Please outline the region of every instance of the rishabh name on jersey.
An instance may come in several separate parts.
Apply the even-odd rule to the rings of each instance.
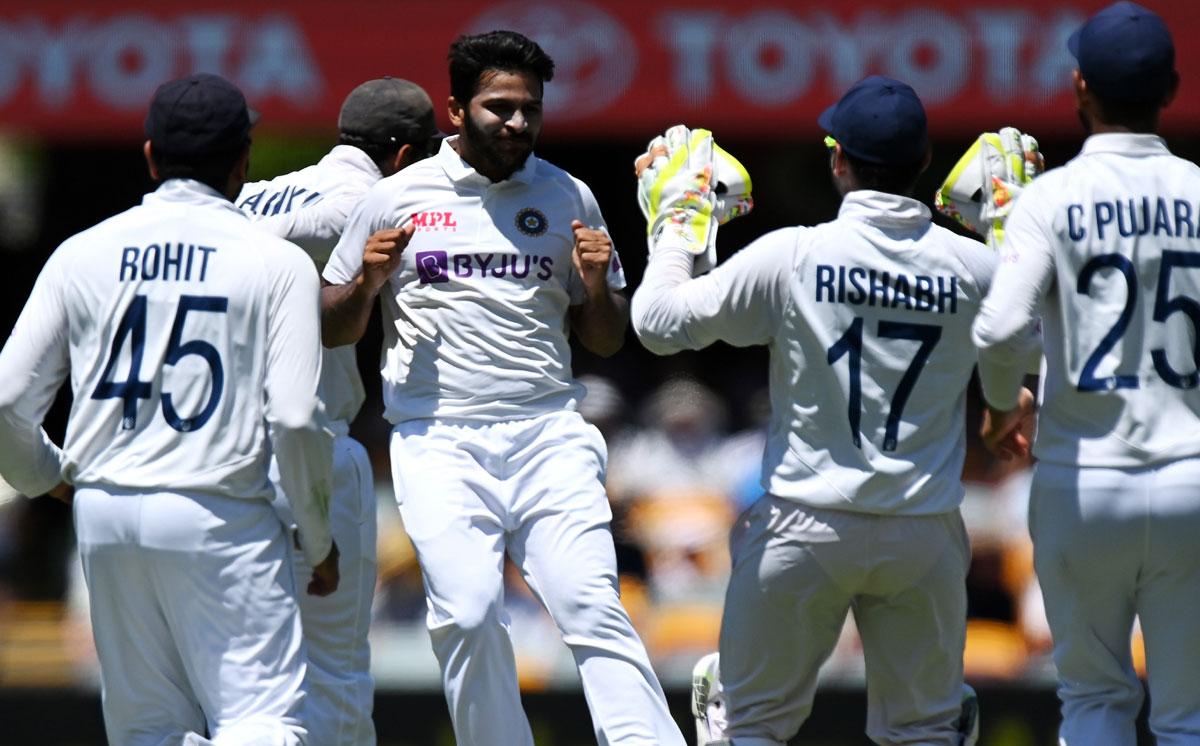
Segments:
[[[455,137],[445,140],[438,154],[379,182],[365,198],[326,267],[325,279],[336,284],[350,281],[361,268],[362,249],[371,232],[411,221],[416,228],[399,269],[381,295],[385,312],[385,342],[381,369],[387,418],[393,422],[422,418],[468,418],[492,421],[533,416],[543,412],[574,408],[583,392],[571,373],[568,307],[584,301],[584,291],[572,259],[574,239],[571,223],[575,218],[592,227],[604,227],[603,217],[588,187],[564,171],[532,155],[510,179],[495,184],[466,164],[452,147]],[[610,288],[621,289],[626,283],[615,251],[608,278]]]
[[[1200,375],[1197,371],[1196,340],[1200,333],[1196,304],[1200,302],[1200,167],[1171,154],[1161,137],[1145,134],[1106,134],[1089,137],[1079,155],[1060,168],[1049,171],[1033,183],[1010,218],[1004,251],[1049,254],[1044,281],[1051,289],[1042,308],[1046,363],[1034,455],[1047,462],[1085,466],[1131,468],[1200,454]]]
[[[965,399],[976,358],[970,327],[988,286],[996,260],[985,246],[930,224],[929,209],[914,200],[868,190],[848,193],[836,220],[808,229],[793,229],[785,233],[789,246],[779,251],[780,262],[788,262],[789,307],[771,349],[772,422],[764,458],[764,488],[777,496],[820,507],[881,514],[936,514],[956,509],[962,500],[961,468],[965,454]]]
[[[279,302],[276,287],[295,282],[288,278],[313,271],[298,248],[255,228],[230,202],[197,183],[171,179],[137,206],[69,239],[55,253],[47,269],[59,273],[71,331],[72,384],[75,393],[65,445],[64,477],[76,484],[203,492],[235,497],[271,497],[267,471],[269,454],[262,382],[267,374],[264,341],[270,330],[268,304]],[[281,317],[296,310],[286,307],[276,310]]]
[[[316,164],[269,180],[247,183],[235,201],[236,205],[260,227],[301,247],[321,269],[324,265],[342,233],[351,213],[365,194],[382,176],[378,166],[359,148],[348,145],[337,145]],[[323,350],[322,373],[320,384],[321,397],[335,430],[344,435],[365,400],[365,391],[358,368],[354,344]]]

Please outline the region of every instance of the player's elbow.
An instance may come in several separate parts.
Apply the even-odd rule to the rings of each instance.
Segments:
[[[670,355],[684,348],[676,341],[678,325],[673,319],[661,296],[655,297],[640,292],[634,294],[631,305],[631,320],[634,331],[642,345],[651,352],[658,355]]]
[[[269,419],[275,431],[294,432],[315,432],[325,429],[326,418],[323,405],[315,395],[311,397],[299,397],[286,401],[272,403]]]

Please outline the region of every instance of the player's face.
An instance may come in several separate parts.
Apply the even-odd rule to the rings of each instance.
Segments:
[[[521,72],[485,71],[478,90],[461,112],[461,122],[455,122],[466,150],[460,153],[477,170],[495,180],[505,179],[521,167],[532,152],[542,125],[542,83],[534,74]]]

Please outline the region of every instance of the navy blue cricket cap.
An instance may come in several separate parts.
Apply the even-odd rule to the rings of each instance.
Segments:
[[[1175,48],[1168,27],[1157,14],[1132,2],[1122,0],[1097,12],[1069,37],[1068,49],[1077,60],[1081,75],[1091,89],[1103,99],[1130,102],[1152,101],[1162,98],[1170,88],[1175,78]]]
[[[837,103],[824,111],[817,121],[849,154],[862,161],[887,166],[908,166],[917,164],[923,159],[929,147],[926,112],[916,92],[906,83],[883,76],[870,76],[853,85]]]
[[[259,115],[249,108],[241,91],[232,83],[216,74],[198,73],[164,83],[155,91],[145,119],[145,132],[155,152],[176,156],[204,156],[237,150],[248,143],[250,130]]]

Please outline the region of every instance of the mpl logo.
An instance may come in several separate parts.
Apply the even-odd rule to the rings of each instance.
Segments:
[[[465,33],[482,33],[497,29],[514,29],[535,40],[555,61],[554,83],[545,90],[545,105],[557,120],[578,118],[602,111],[622,95],[633,81],[638,64],[638,48],[627,29],[617,20],[596,5],[578,0],[532,3],[527,0],[520,0],[492,7],[469,24]]]
[[[417,271],[421,284],[427,284],[445,283],[449,281],[448,270],[448,257],[447,252],[439,250],[418,252],[415,257]]]
[[[451,211],[425,211],[412,214],[412,220],[416,231],[429,231],[433,232],[448,231],[452,232],[457,230],[457,223]]]

